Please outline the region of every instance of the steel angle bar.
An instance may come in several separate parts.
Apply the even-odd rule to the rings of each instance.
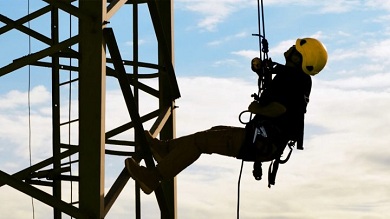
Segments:
[[[118,75],[118,80],[120,84],[130,116],[135,125],[134,128],[138,130],[138,134],[137,138],[141,147],[141,157],[143,157],[148,168],[154,168],[155,166],[149,147],[147,147],[148,143],[144,134],[144,130],[137,108],[133,94],[128,81],[122,59],[120,53],[112,28],[105,28],[103,31],[104,37],[106,41],[108,49],[111,55],[115,69]],[[165,197],[164,192],[160,186],[155,192],[156,198],[160,208],[162,214],[167,216],[170,215],[166,201]]]
[[[138,81],[137,84],[137,88],[155,97],[159,98],[160,96],[160,91],[157,90],[143,83]],[[127,74],[128,80],[130,84],[134,86],[134,79],[133,75],[131,75]]]
[[[0,21],[5,23],[7,25],[5,26],[0,28],[0,35],[13,29],[17,27],[24,27],[23,24],[34,19],[51,11],[51,7],[50,6],[46,6],[21,18],[15,21],[10,19],[9,18],[5,16],[0,14]]]
[[[150,131],[153,137],[156,137],[160,132],[171,115],[172,109],[172,107],[167,107],[163,109],[162,109],[159,116],[151,128]]]
[[[104,199],[105,206],[104,207],[104,217],[108,213],[112,206],[115,202],[118,197],[130,178],[130,176],[126,168],[124,168],[107,193]]]
[[[40,190],[26,183],[25,183],[18,179],[0,170],[0,179],[1,183],[4,183],[19,191],[20,191],[54,208],[60,209],[61,211],[69,215],[79,219],[84,219],[88,218],[87,215],[82,212],[77,208],[63,201],[56,198],[55,198],[47,193]]]
[[[73,0],[71,1],[67,0],[41,0],[66,12],[81,19],[85,19],[92,20],[92,19],[88,14],[88,13],[83,12],[78,8],[72,5],[71,2],[73,2]]]
[[[123,125],[111,130],[107,132],[106,133],[106,139],[108,139],[123,132],[135,127],[134,122],[131,121]],[[149,113],[141,117],[141,121],[144,122],[148,121],[158,116],[159,114],[159,110],[155,110],[155,111]]]
[[[40,33],[33,30],[25,26],[24,26],[22,22],[14,21],[5,16],[0,14],[0,21],[1,21],[7,24],[7,25],[0,29],[0,34],[4,33],[10,29],[16,29],[38,40],[46,44],[50,45],[52,42],[53,41],[49,38]]]
[[[123,60],[123,63],[126,65],[134,66],[136,63],[138,67],[142,67],[154,69],[160,69],[160,68],[157,64],[142,62],[138,62],[127,60]],[[112,63],[112,59],[111,58],[107,58],[107,63]]]
[[[66,49],[71,46],[79,42],[79,37],[77,36],[73,36],[75,37],[70,38],[52,46],[35,53],[31,54],[15,60],[10,64],[1,68],[0,69],[0,76],[2,76],[18,69],[30,64],[34,64],[36,62],[41,59],[49,56],[62,50]]]
[[[113,15],[128,1],[126,0],[114,0],[108,5],[107,10],[106,19],[107,21],[110,20]]]
[[[118,140],[110,139],[106,139],[106,144],[121,146],[135,146],[135,142],[134,141]]]
[[[168,75],[168,80],[170,85],[171,97],[172,99],[176,99],[180,97],[181,96],[176,78],[170,51],[167,43],[167,39],[162,26],[161,21],[161,16],[158,9],[156,0],[148,0],[147,2],[151,17],[154,28],[159,45],[159,47],[162,51],[166,70],[166,74]]]
[[[155,97],[159,98],[160,94],[161,93],[157,90],[143,83],[138,81],[137,83],[137,87],[141,90]],[[136,78],[134,77],[141,78],[152,78],[156,75],[154,74],[149,74],[142,77],[142,75],[138,74],[139,75],[130,74],[126,74],[129,84],[134,86],[135,83],[132,81]],[[107,66],[106,69],[107,76],[111,76],[117,78],[118,78],[117,73],[115,70]]]
[[[53,157],[51,157],[32,166],[18,172],[12,175],[14,177],[20,180],[28,178],[31,174],[33,172],[41,169],[53,164]],[[74,147],[61,153],[60,155],[60,159],[62,159],[66,157],[68,157],[78,152],[78,148]],[[4,185],[1,181],[0,183],[0,187]]]

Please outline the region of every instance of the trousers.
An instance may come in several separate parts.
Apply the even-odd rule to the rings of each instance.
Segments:
[[[167,153],[160,162],[156,166],[163,180],[164,179],[169,179],[175,176],[198,159],[203,153],[210,154],[214,153],[232,157],[237,157],[241,147],[245,139],[245,128],[226,126],[215,126],[208,130],[199,132],[189,135],[165,141],[162,145],[166,147]]]

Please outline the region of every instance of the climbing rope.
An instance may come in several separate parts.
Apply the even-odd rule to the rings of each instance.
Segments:
[[[256,34],[252,34],[253,36],[257,36],[259,40],[259,57],[261,61],[268,60],[268,41],[266,40],[265,33],[264,7],[263,0],[257,0],[257,15],[258,29],[258,33]],[[269,80],[268,76],[266,76],[264,67],[263,69],[262,67],[262,73],[257,75],[259,75],[258,87],[259,89],[257,94],[253,94],[252,97],[254,97],[257,101],[262,92],[265,89],[265,85],[268,81]],[[237,219],[239,219],[240,215],[240,189],[241,179],[244,161],[242,160],[239,176],[238,182],[237,203]],[[250,113],[250,116],[249,121],[253,119],[252,118],[253,114],[247,110],[245,110],[239,114],[239,121],[243,124],[247,124],[248,122],[243,122],[241,118],[243,114],[248,113]]]
[[[69,61],[69,67],[70,65],[69,72],[69,85],[68,104],[68,119],[69,123],[68,128],[68,143],[70,146],[71,142],[71,121],[72,99],[72,82],[71,84],[72,78],[72,68],[71,70],[72,63],[72,59],[70,56]],[[73,37],[72,36],[72,16],[73,15],[69,14],[69,38]],[[70,179],[70,203],[73,203],[73,183]],[[69,168],[70,166],[69,173],[71,177],[72,175],[72,158],[70,154],[68,159],[69,161]],[[70,46],[70,50],[72,47],[73,46]],[[71,219],[73,218],[72,216]]]
[[[242,159],[241,166],[239,175],[238,184],[238,193],[237,208],[237,219],[239,219],[240,211],[240,190],[241,178],[242,174],[243,166],[244,161]]]
[[[31,65],[28,65],[28,98],[27,96],[28,102],[28,137],[29,157],[29,161],[30,169],[32,166],[32,138],[31,113]],[[34,200],[32,196],[31,198],[32,214],[32,218],[35,219],[35,211]],[[28,41],[28,54],[30,55],[32,50],[31,47],[31,37],[29,34]],[[27,12],[29,16],[30,14],[30,0],[28,0],[27,3]],[[29,30],[31,28],[30,23],[30,19],[28,22],[28,26]]]
[[[268,55],[269,49],[268,42],[266,38],[265,31],[265,24],[264,7],[263,0],[257,0],[257,15],[258,29],[258,33],[251,35],[258,37],[259,49],[259,57],[262,62],[266,61],[269,59]],[[265,85],[271,80],[270,75],[266,73],[266,71],[265,67],[263,67],[261,73],[257,72],[259,77],[258,84],[258,93],[256,94],[252,94],[252,96],[256,100],[258,100],[262,92],[265,88]],[[239,114],[239,119],[240,123],[245,124],[249,123],[247,122],[242,121],[241,117],[246,113],[250,113],[250,117],[249,122],[252,118],[252,115],[247,109]]]

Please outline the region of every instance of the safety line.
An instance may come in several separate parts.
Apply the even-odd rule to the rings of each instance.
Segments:
[[[28,138],[29,156],[29,160],[30,168],[32,165],[32,136],[31,117],[31,65],[28,65]],[[34,198],[32,197],[31,196],[32,214],[32,218],[35,219],[35,213]],[[31,52],[31,37],[29,34],[28,39],[28,53],[30,56]],[[30,15],[30,0],[28,0],[27,5],[28,3],[27,7],[28,15]],[[31,29],[30,24],[30,19],[28,22],[28,28]]]
[[[240,215],[240,189],[241,179],[243,167],[244,162],[242,159],[241,166],[239,175],[238,184],[238,189],[237,198],[238,196],[237,201],[237,219],[239,219]]]
[[[69,104],[68,113],[68,121],[71,121],[71,116],[72,104],[71,102],[72,98],[72,72],[71,68],[72,64],[72,59],[70,56],[69,61],[69,81],[70,81],[69,85],[69,89],[68,106]],[[72,16],[73,15],[69,14],[69,38],[73,37],[72,36]],[[70,203],[73,203],[73,183],[74,182],[70,181]],[[71,125],[72,123],[70,122],[68,125],[68,143],[70,146],[71,142]],[[70,172],[69,173],[71,177],[72,175],[72,159],[70,154],[69,157]],[[73,46],[70,46],[70,50],[72,47]],[[73,219],[72,215],[71,218],[72,219]]]

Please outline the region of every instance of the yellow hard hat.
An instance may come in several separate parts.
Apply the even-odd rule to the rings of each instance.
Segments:
[[[296,46],[295,44],[296,49],[302,56],[302,69],[305,73],[313,76],[314,75],[318,74],[325,66],[327,62],[328,54],[327,56],[327,51],[325,47],[321,42],[316,39],[312,38],[304,38],[302,39],[297,39],[296,42]]]

